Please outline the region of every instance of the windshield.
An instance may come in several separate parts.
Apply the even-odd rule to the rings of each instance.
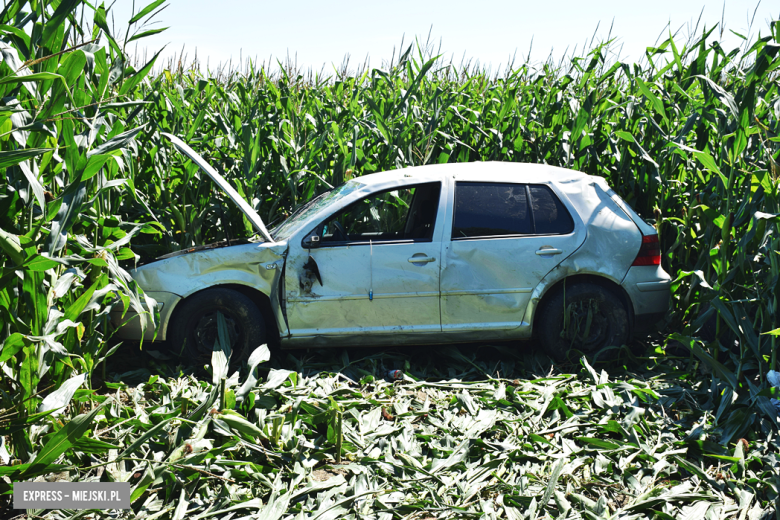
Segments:
[[[274,241],[282,241],[288,238],[298,230],[298,226],[314,214],[324,207],[336,202],[353,192],[363,187],[365,185],[355,180],[351,180],[334,189],[324,193],[308,202],[278,226],[270,231]]]

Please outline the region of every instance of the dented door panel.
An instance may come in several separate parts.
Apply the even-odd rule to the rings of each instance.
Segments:
[[[461,240],[452,242],[447,246],[441,284],[442,330],[497,329],[513,329],[521,325],[526,306],[535,287],[543,277],[582,243],[582,235],[575,233],[567,236]],[[537,255],[544,248],[554,248],[564,252],[552,255]]]
[[[282,340],[282,346],[301,345],[386,344],[441,331],[439,299],[439,280],[441,264],[441,240],[443,224],[448,205],[447,190],[441,188],[431,237],[427,240],[407,240],[331,245],[326,242],[310,250],[304,249],[302,242],[312,231],[291,237],[285,277],[285,306],[290,335]],[[322,215],[319,221],[308,224],[313,228],[353,202],[381,191],[412,184],[419,185],[427,181],[406,175],[392,183],[384,183],[373,191],[360,193]]]
[[[309,263],[309,253],[302,249],[288,258],[286,284],[287,314],[291,335],[299,336],[439,331],[439,282],[440,244],[433,242],[419,243],[397,243],[318,248],[311,251],[322,281],[321,286],[314,273],[303,267]],[[421,254],[434,261],[410,263],[409,259]]]
[[[521,337],[526,333],[517,329],[528,325],[523,319],[533,292],[545,275],[574,253],[582,244],[586,236],[585,226],[568,200],[550,185],[550,187],[572,217],[573,231],[563,235],[536,235],[493,237],[451,238],[444,242],[443,263],[441,281],[441,315],[443,332],[452,332],[476,330],[499,330],[510,331],[507,337]],[[475,177],[453,176],[449,184],[450,198],[455,201],[458,181],[473,182]],[[454,209],[450,208],[445,225],[446,229],[453,230]],[[518,182],[517,186],[526,186]]]

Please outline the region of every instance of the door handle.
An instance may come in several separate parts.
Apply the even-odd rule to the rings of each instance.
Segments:
[[[543,248],[536,251],[536,255],[544,256],[547,255],[558,255],[563,253],[563,251],[559,249],[549,248]]]
[[[436,261],[436,257],[417,256],[413,256],[408,259],[408,262],[415,264],[416,264],[428,263]]]

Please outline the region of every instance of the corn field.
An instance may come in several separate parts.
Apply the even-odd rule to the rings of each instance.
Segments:
[[[148,24],[165,4],[157,0],[137,11],[126,28],[110,27],[106,7],[76,0],[8,0],[0,13],[0,286],[0,436],[0,491],[9,494],[12,483],[87,464],[88,454],[107,454],[117,443],[148,442],[163,429],[142,424],[124,440],[103,441],[88,437],[99,408],[95,375],[105,382],[106,359],[115,351],[107,313],[117,300],[155,320],[152,305],[126,272],[139,261],[200,244],[250,236],[253,228],[233,205],[202,173],[161,138],[161,131],[179,136],[218,168],[270,226],[325,189],[369,173],[424,164],[473,161],[511,161],[545,163],[600,175],[660,232],[663,268],[673,276],[673,308],[665,323],[665,336],[628,361],[646,371],[678,362],[685,385],[705,385],[679,399],[702,398],[689,419],[722,431],[717,456],[732,463],[744,482],[746,454],[722,451],[750,431],[776,436],[778,417],[765,376],[777,368],[780,283],[780,23],[773,22],[735,50],[721,47],[714,28],[702,28],[684,43],[671,37],[650,48],[638,64],[610,60],[609,41],[559,63],[521,64],[500,75],[445,63],[424,46],[411,45],[381,69],[342,70],[327,77],[249,64],[245,70],[211,74],[198,68],[158,66],[157,54],[142,62],[129,55],[127,46],[161,30]],[[199,394],[215,396],[192,381],[192,395],[165,386],[149,402],[168,392],[182,410]],[[544,509],[563,511],[557,488],[544,488],[532,508]],[[342,417],[342,406],[332,400],[303,408],[312,416]],[[171,489],[184,489],[168,466],[151,476],[136,498],[161,477]],[[577,501],[595,518],[617,509],[589,499]],[[752,491],[765,505],[777,497],[777,483]],[[679,471],[703,479],[692,462],[679,462]],[[282,450],[282,423],[275,424],[271,444]],[[129,412],[117,404],[104,418],[109,423]],[[515,498],[512,507],[529,508],[531,499]],[[279,500],[279,483],[263,488]],[[554,401],[559,416],[567,406]],[[236,408],[249,418],[251,407]],[[656,508],[661,519],[673,514]]]

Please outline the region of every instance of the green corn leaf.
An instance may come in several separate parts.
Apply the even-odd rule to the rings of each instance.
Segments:
[[[65,309],[65,319],[73,321],[77,321],[81,313],[89,302],[99,285],[105,281],[99,279],[94,282],[79,298]]]
[[[36,149],[26,149],[6,151],[0,151],[0,168],[6,168],[14,165],[52,150],[49,148],[38,148]]]
[[[607,450],[613,450],[620,449],[621,445],[613,442],[602,440],[597,438],[585,437],[576,437],[575,439],[600,449]]]
[[[22,390],[20,398],[23,404],[29,414],[34,413],[37,407],[37,402],[32,398],[36,393],[38,383],[40,379],[38,370],[39,364],[39,358],[36,346],[35,344],[25,344],[22,348],[22,360],[19,375],[19,380]]]
[[[641,93],[650,101],[653,108],[658,114],[662,116],[663,120],[668,123],[668,121],[662,100],[653,93],[645,82],[638,78],[636,78],[636,83],[639,88]]]
[[[20,479],[29,479],[41,474],[50,472],[49,466],[53,464],[59,457],[74,446],[93,425],[94,419],[101,410],[110,400],[106,400],[88,413],[79,415],[71,420],[56,432],[41,449],[29,467],[20,474]]]
[[[165,3],[166,0],[156,0],[146,6],[129,20],[129,25],[137,22]]]
[[[132,91],[148,74],[152,69],[157,58],[162,51],[162,49],[156,53],[143,68],[131,76],[125,79],[120,88],[120,95],[125,95]]]
[[[7,233],[0,227],[0,247],[15,265],[22,265],[26,256],[20,245],[19,239],[17,236]]]
[[[153,29],[142,32],[135,35],[128,39],[127,42],[128,43],[156,34],[160,33],[168,29],[170,27],[165,27],[163,28]]]
[[[27,315],[30,320],[30,332],[32,336],[41,336],[48,312],[48,307],[46,297],[46,291],[43,287],[44,273],[40,271],[26,271],[24,277],[22,286],[24,303],[26,307]]]
[[[97,9],[96,7],[93,22],[95,26],[95,30],[93,33],[93,38],[97,37],[97,30],[98,28],[104,31],[108,35],[110,35],[110,30],[107,23],[107,15],[105,7],[102,2]]]
[[[29,82],[34,82],[59,79],[64,82],[64,78],[59,74],[48,72],[40,72],[26,75],[7,76],[3,78],[0,78],[0,85],[9,84]]]
[[[19,352],[25,345],[29,343],[21,333],[15,332],[9,336],[3,341],[2,348],[0,351],[0,363],[4,363]]]
[[[718,312],[732,331],[739,336],[743,335],[741,331],[733,314],[726,306],[723,301],[719,298],[714,298],[710,303]]]
[[[89,157],[81,179],[85,181],[91,178],[99,172],[106,162],[112,159],[112,155],[106,154],[94,154]]]
[[[729,369],[724,365],[715,359],[701,348],[693,338],[676,333],[669,336],[669,338],[680,342],[690,349],[699,359],[705,363],[723,380],[727,382],[736,391],[739,387],[736,376],[733,371]]]
[[[542,505],[546,505],[550,499],[553,495],[554,490],[563,468],[566,462],[565,458],[561,458],[553,467],[552,471],[543,496],[541,502]]]
[[[45,246],[48,250],[48,253],[53,256],[57,252],[64,248],[67,242],[67,237],[68,233],[79,217],[81,208],[86,196],[87,191],[87,187],[85,183],[81,181],[77,181],[70,184],[63,195],[59,209],[52,224],[50,233]]]
[[[37,254],[30,258],[21,266],[27,270],[32,271],[45,271],[47,270],[63,264],[62,260],[50,258]]]
[[[62,0],[59,4],[51,17],[47,20],[43,30],[43,43],[47,48],[50,44],[52,39],[64,23],[66,18],[82,4],[82,0]]]
[[[9,423],[5,423],[3,427],[0,427],[0,435],[12,435],[17,432],[30,429],[31,425],[41,422],[43,419],[53,414],[54,410],[48,410],[48,411],[31,414],[19,419],[13,420]]]
[[[151,439],[160,434],[169,423],[171,419],[166,419],[150,428],[136,439],[136,440],[121,452],[116,458],[116,460],[121,460],[125,457],[130,456],[138,449]]]

